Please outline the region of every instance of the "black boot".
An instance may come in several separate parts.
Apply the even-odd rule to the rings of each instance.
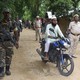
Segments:
[[[0,77],[4,77],[5,73],[4,75],[4,67],[0,67]]]
[[[6,66],[6,73],[5,71],[6,75],[11,75],[10,68],[10,66]]]

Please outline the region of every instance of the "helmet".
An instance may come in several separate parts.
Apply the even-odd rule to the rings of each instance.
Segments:
[[[66,48],[70,48],[71,44],[71,43],[70,39],[66,38],[65,37],[64,46]]]
[[[10,10],[8,8],[4,8],[3,11],[3,13],[8,12],[6,13],[10,13]]]

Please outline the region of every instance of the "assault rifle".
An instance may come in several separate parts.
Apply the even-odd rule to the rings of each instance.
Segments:
[[[10,31],[9,33],[6,29],[5,31],[5,28],[2,28],[3,38],[3,40],[6,38],[10,40],[14,45],[17,49],[18,48],[18,44],[16,42],[15,38],[12,37],[10,33]]]

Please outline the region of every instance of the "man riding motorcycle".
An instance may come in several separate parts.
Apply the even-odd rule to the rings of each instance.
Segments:
[[[45,42],[46,40],[45,47],[45,51],[44,49],[45,55],[44,60],[48,60],[48,53],[50,45],[50,43],[54,43],[52,42],[59,40],[59,36],[61,39],[63,37],[64,39],[64,36],[61,30],[60,29],[58,24],[57,23],[57,19],[55,15],[51,15],[53,16],[48,19],[50,19],[50,23],[48,25],[47,23],[45,34]]]

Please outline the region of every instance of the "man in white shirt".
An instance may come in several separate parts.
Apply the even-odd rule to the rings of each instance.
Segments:
[[[74,58],[75,58],[77,57],[73,56],[75,54],[75,50],[78,44],[80,35],[80,28],[79,15],[77,14],[76,13],[73,17],[74,20],[71,22],[70,22],[68,30],[70,34],[69,33],[69,37],[71,41],[71,46],[69,50],[69,54]]]
[[[46,26],[46,30],[45,35],[46,35],[45,39],[46,41],[45,46],[45,50],[44,51],[46,55],[45,56],[45,60],[48,60],[48,54],[50,43],[54,43],[52,42],[59,40],[59,35],[61,38],[65,36],[63,34],[59,27],[59,25],[57,23],[57,19],[55,15],[52,15],[52,19],[51,17],[52,22]]]

